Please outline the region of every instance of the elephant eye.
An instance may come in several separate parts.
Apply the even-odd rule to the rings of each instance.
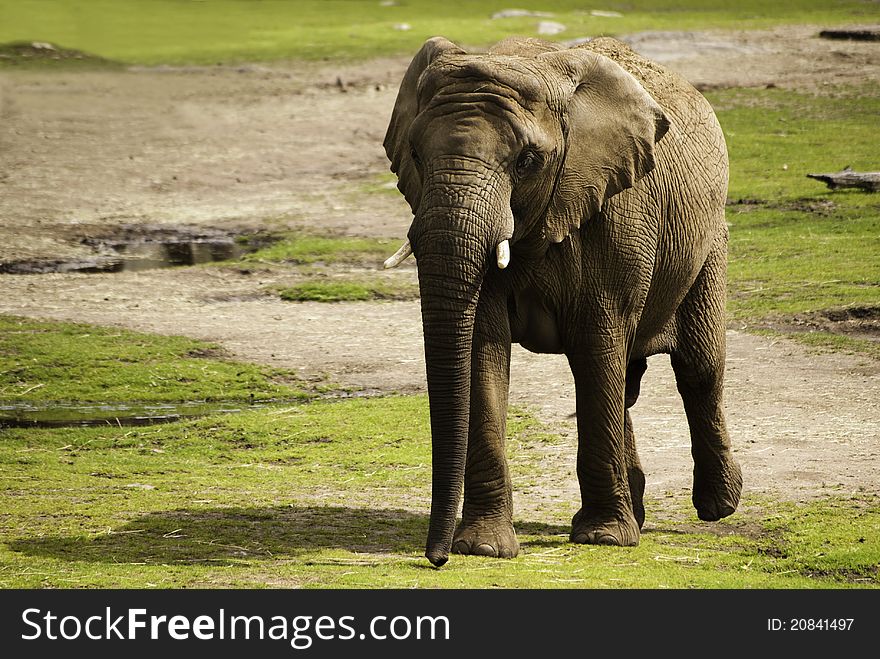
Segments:
[[[410,151],[410,156],[413,162],[416,166],[420,166],[421,162],[420,158],[418,154],[415,149],[416,148],[411,148]]]
[[[526,176],[535,172],[541,163],[541,157],[537,152],[530,148],[525,148],[520,154],[516,163],[516,171],[519,176]]]

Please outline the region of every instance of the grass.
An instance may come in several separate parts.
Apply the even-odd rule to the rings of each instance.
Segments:
[[[755,327],[829,309],[880,306],[880,204],[879,196],[856,191],[830,191],[822,184],[806,178],[807,173],[836,171],[850,164],[855,170],[871,171],[877,168],[875,129],[880,112],[880,96],[874,88],[836,90],[822,96],[776,89],[764,90],[733,89],[708,93],[727,137],[731,160],[730,206],[727,219],[731,226],[728,312],[735,322]],[[860,352],[877,353],[871,342],[839,338],[834,342]],[[828,345],[821,337],[805,336],[803,340]]]
[[[0,587],[220,587],[839,588],[880,586],[880,500],[874,495],[830,496],[805,505],[752,497],[727,521],[700,525],[684,497],[647,500],[649,524],[638,548],[586,547],[567,543],[568,524],[577,502],[551,502],[541,515],[522,511],[516,520],[523,552],[515,562],[456,556],[443,570],[429,569],[422,555],[429,506],[430,436],[425,397],[395,397],[371,400],[324,401],[142,428],[5,429],[0,447]],[[827,191],[803,174],[842,168],[876,169],[876,125],[880,107],[876,90],[858,89],[812,95],[776,90],[729,90],[709,92],[729,141],[732,165],[731,198],[750,202],[731,205],[731,316],[751,326],[834,307],[880,306],[878,262],[880,201],[861,193]],[[510,2],[431,3],[414,0],[387,9],[374,0],[327,2],[20,1],[0,0],[0,42],[45,40],[126,63],[204,63],[286,59],[343,59],[413,52],[426,37],[440,32],[464,44],[485,44],[507,35],[534,33],[537,18],[488,20],[488,15]],[[229,362],[209,343],[101,328],[0,317],[0,400],[163,400],[297,397],[290,373]],[[799,0],[789,3],[677,0],[605,4],[625,16],[601,19],[580,12],[583,2],[535,0],[529,9],[551,9],[568,28],[561,38],[652,29],[761,28],[780,23],[836,24],[865,21],[871,8],[860,1]],[[379,264],[397,245],[368,239],[293,235],[244,259],[269,264]],[[521,410],[511,415],[509,454],[518,497],[539,496],[543,449],[560,440]],[[315,294],[334,299],[365,294],[372,282],[346,289],[337,282],[310,283]],[[824,347],[852,347],[848,338],[812,333],[803,339]],[[405,21],[412,30],[392,29]]]
[[[265,408],[147,427],[4,428],[0,445],[0,490],[5,506],[0,518],[0,588],[95,587],[218,587],[669,588],[840,588],[880,586],[880,500],[870,494],[825,497],[821,502],[797,505],[752,496],[732,518],[715,524],[698,524],[684,494],[648,500],[649,520],[640,547],[628,549],[571,545],[566,536],[576,501],[546,501],[546,480],[557,478],[545,456],[564,441],[526,412],[512,408],[509,417],[508,459],[518,498],[534,504],[515,519],[523,551],[515,562],[456,556],[444,570],[431,570],[422,555],[430,496],[430,430],[425,396],[400,396],[375,399],[322,400],[294,406]],[[94,390],[109,399],[163,392],[166,398],[194,391],[231,393],[238,384],[252,391],[279,394],[272,373],[245,367],[206,357],[216,349],[208,343],[79,325],[1,317],[4,389],[22,393],[21,399],[89,398]],[[201,363],[203,382],[156,378],[156,373],[178,373],[191,360]]]
[[[416,299],[418,295],[418,287],[412,283],[407,285],[381,281],[365,281],[313,280],[280,289],[278,294],[283,300],[292,301],[340,302],[350,301],[399,300]]]
[[[431,570],[421,555],[427,524],[430,452],[426,398],[419,396],[365,400],[323,401],[284,410],[264,410],[138,429],[98,428],[6,431],[0,450],[0,487],[5,504],[0,520],[0,587],[325,587],[736,588],[757,587],[808,588],[877,587],[880,556],[880,501],[868,495],[797,505],[755,498],[727,522],[698,524],[684,497],[673,504],[648,501],[649,525],[639,547],[629,549],[571,545],[566,539],[573,502],[555,502],[551,512],[516,519],[523,551],[514,562],[455,556],[443,570]],[[540,470],[534,448],[548,442],[536,421],[519,411],[511,424],[510,456],[513,472]]]
[[[201,401],[302,398],[306,395],[293,373],[224,359],[217,345],[185,338],[162,336],[88,325],[31,320],[0,315],[0,403],[62,401],[103,402],[132,401],[152,402],[171,401]]]
[[[466,45],[485,45],[511,35],[537,36],[538,17],[489,19],[494,12],[510,7],[508,0],[460,0],[454,3],[436,3],[429,0],[407,0],[392,6],[381,6],[378,0],[338,0],[331,3],[321,0],[212,0],[208,2],[186,2],[178,0],[0,0],[0,43],[26,40],[50,42],[127,63],[145,64],[262,61],[282,59],[352,59],[414,52],[426,38],[441,34]],[[621,34],[645,30],[752,29],[799,23],[829,25],[870,20],[872,9],[862,0],[794,0],[780,4],[754,0],[732,3],[722,0],[642,0],[605,2],[601,8],[621,12],[619,17],[598,17],[590,14],[590,5],[577,0],[534,0],[526,4],[530,10],[554,12],[552,19],[568,27],[558,38]],[[406,24],[410,29],[394,28]]]
[[[747,89],[737,88],[704,92],[716,111],[725,133],[731,158],[731,178],[729,192],[731,199],[772,200],[777,203],[792,203],[804,197],[824,199],[844,197],[863,201],[862,206],[877,198],[861,192],[842,191],[842,195],[829,193],[822,183],[806,178],[807,173],[837,171],[848,165],[857,170],[870,170],[877,167],[875,125],[880,112],[880,93],[874,86],[859,87],[827,87],[819,94],[778,89]]]
[[[336,236],[323,236],[300,232],[293,232],[265,247],[242,257],[243,262],[287,263],[301,265],[320,263],[328,264],[371,265],[378,267],[397,247],[391,240],[360,237]]]
[[[323,236],[302,232],[293,232],[263,248],[242,257],[239,263],[246,268],[256,263],[280,273],[285,268],[292,268],[298,280],[292,284],[276,284],[267,289],[287,301],[339,302],[383,300],[409,300],[418,298],[418,287],[413,277],[396,273],[380,272],[383,261],[394,252],[398,243],[386,239],[340,236]]]

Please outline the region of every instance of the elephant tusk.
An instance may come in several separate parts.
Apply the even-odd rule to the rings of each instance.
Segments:
[[[412,254],[412,248],[409,240],[407,239],[399,249],[390,257],[384,262],[384,269],[389,269],[394,268],[401,264],[406,258]]]
[[[497,245],[496,252],[498,269],[505,269],[509,264],[511,255],[510,250],[509,241],[505,239]]]

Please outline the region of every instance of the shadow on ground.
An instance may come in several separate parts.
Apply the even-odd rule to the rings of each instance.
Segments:
[[[420,545],[427,528],[427,517],[398,509],[375,509],[285,506],[275,507],[181,509],[147,514],[124,525],[93,536],[23,538],[10,543],[10,549],[28,554],[72,561],[174,563],[196,563],[248,559],[270,559],[330,548],[361,552],[406,552]]]
[[[21,538],[9,543],[10,549],[30,555],[69,561],[85,561],[102,563],[191,564],[287,558],[324,549],[337,549],[360,553],[402,553],[421,552],[427,534],[428,516],[401,509],[287,506],[289,507],[248,508],[181,509],[147,514],[120,527],[90,536],[45,536],[37,538]],[[569,532],[566,527],[520,522],[517,526],[518,533],[526,535],[557,536]]]

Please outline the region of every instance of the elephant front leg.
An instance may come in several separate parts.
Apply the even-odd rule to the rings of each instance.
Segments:
[[[640,464],[633,464],[632,453],[634,447],[627,447],[627,432],[625,402],[625,359],[608,348],[568,356],[575,380],[577,401],[578,439],[577,472],[581,492],[582,506],[572,520],[571,540],[575,543],[638,546],[640,534],[640,521],[635,516],[641,508],[642,486],[633,488],[631,471],[635,467],[641,472]],[[633,495],[638,495],[635,512]]]
[[[477,313],[472,358],[471,399],[469,430],[464,483],[464,500],[462,518],[454,537],[452,550],[456,553],[511,558],[518,554],[519,547],[512,521],[512,487],[505,453],[506,419],[508,400],[510,353],[511,346],[506,314],[496,315],[485,294]]]

